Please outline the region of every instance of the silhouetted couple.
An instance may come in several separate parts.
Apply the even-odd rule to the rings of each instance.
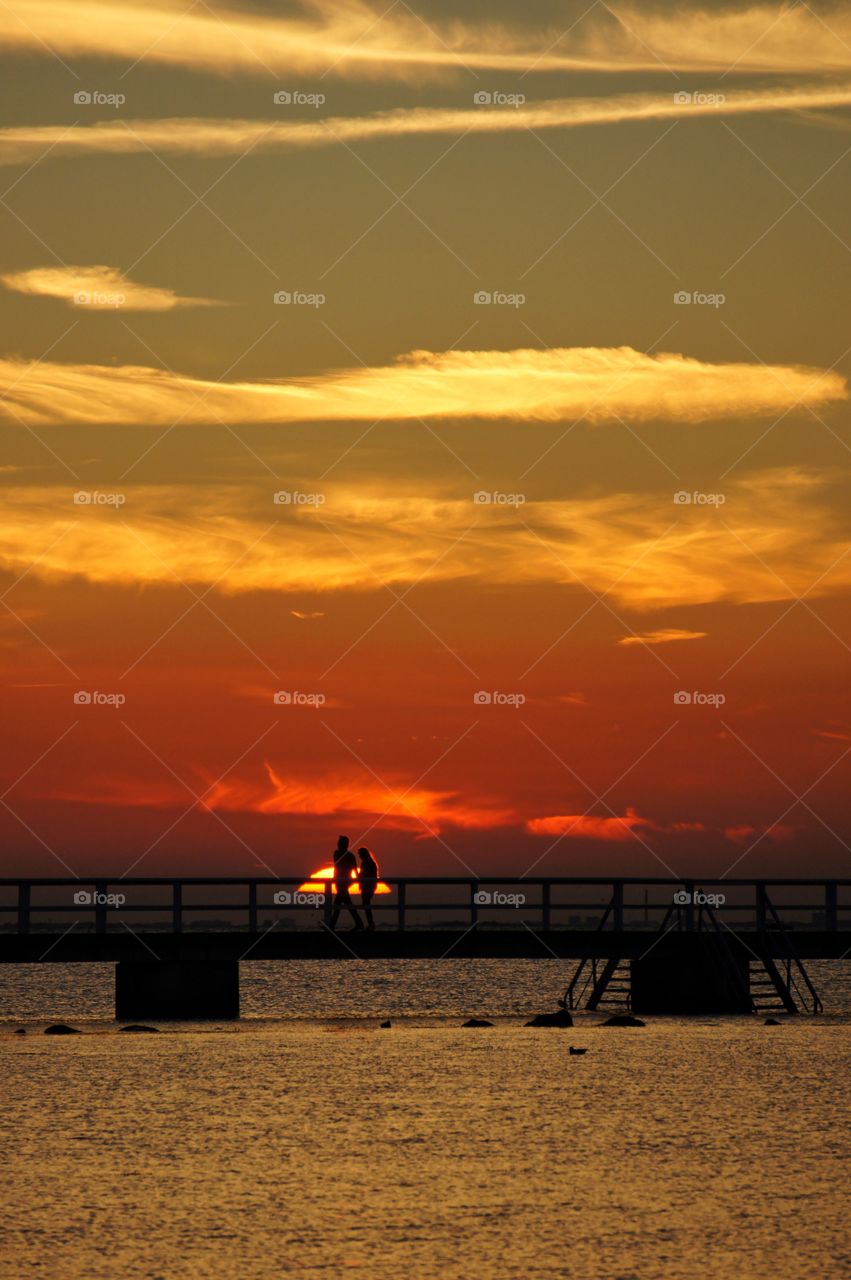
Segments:
[[[369,850],[363,847],[358,850],[359,863],[349,846],[349,837],[340,835],[334,855],[334,886],[335,894],[330,928],[335,931],[342,908],[348,910],[354,923],[354,930],[364,930],[364,925],[359,913],[352,902],[350,894],[352,880],[357,879],[360,888],[362,904],[367,920],[366,928],[371,931],[375,929],[371,905],[378,884],[379,872],[377,861]]]

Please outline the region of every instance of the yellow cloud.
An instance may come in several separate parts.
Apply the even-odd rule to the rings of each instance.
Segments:
[[[666,628],[623,637],[617,643],[622,646],[647,645],[655,645],[677,641],[692,640],[706,637],[707,633],[700,631],[693,631],[671,628]]]
[[[214,307],[228,304],[204,297],[181,297],[169,289],[139,284],[126,278],[118,269],[103,265],[86,266],[42,267],[0,275],[0,282],[11,290],[22,293],[62,299],[70,305],[91,310],[166,311],[183,307]]]
[[[731,68],[773,72],[842,70],[851,64],[851,17],[840,5],[818,17],[806,6],[757,5],[710,12],[681,7],[653,12],[638,7],[595,7],[567,31],[557,25],[529,30],[491,19],[478,23],[456,17],[423,21],[408,7],[369,5],[358,0],[317,0],[304,4],[298,15],[261,16],[239,9],[186,7],[182,0],[153,4],[119,0],[19,0],[0,8],[0,36],[5,44],[43,54],[104,57],[135,63],[138,59],[222,73],[299,73],[323,71],[421,80],[425,72],[444,73],[471,68],[505,71],[551,70],[722,71]]]
[[[407,494],[328,487],[322,507],[274,506],[271,495],[230,488],[200,492],[190,485],[127,488],[123,506],[96,501],[75,505],[70,489],[14,487],[7,490],[0,530],[0,566],[9,573],[58,582],[79,576],[93,582],[120,586],[198,584],[229,593],[374,590],[417,582],[499,582],[507,584],[564,584],[604,594],[624,607],[643,610],[687,604],[788,600],[807,592],[810,600],[851,586],[851,559],[841,521],[822,503],[819,481],[795,471],[773,470],[746,478],[728,488],[723,520],[714,512],[675,506],[671,495],[622,493],[560,501],[527,502],[519,512],[459,499],[426,499]]]
[[[387,110],[364,116],[324,116],[314,119],[261,119],[176,117],[160,119],[120,119],[77,124],[73,129],[57,125],[17,126],[0,129],[0,164],[29,163],[49,150],[52,155],[160,153],[210,155],[323,147],[385,138],[430,135],[492,134],[530,130],[566,129],[631,121],[678,119],[684,121],[711,116],[732,116],[778,112],[816,113],[851,106],[851,84],[816,84],[793,87],[775,87],[767,89],[726,89],[721,96],[691,90],[529,101],[517,109],[470,105]],[[812,118],[822,122],[833,118],[814,114]]]
[[[786,412],[799,404],[815,406],[847,398],[846,383],[839,373],[792,365],[712,364],[675,353],[650,355],[622,347],[495,351],[411,352],[391,366],[349,369],[285,381],[223,383],[148,367],[54,364],[44,361],[28,366],[17,360],[0,360],[0,418],[32,424],[69,423],[188,425],[216,422],[290,422],[444,418],[496,418],[550,421],[581,416],[594,423],[620,418],[638,422],[666,420],[688,422]]]

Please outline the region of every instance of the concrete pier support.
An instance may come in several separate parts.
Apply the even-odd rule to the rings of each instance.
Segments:
[[[233,1019],[240,1017],[239,960],[227,957],[206,959],[201,963],[197,961],[121,961],[116,966],[115,1002],[116,1020],[180,1020],[184,1021]]]
[[[631,970],[632,1011],[639,1014],[698,1015],[714,1014],[749,1014],[753,1011],[750,995],[749,962],[747,951],[740,947],[730,948],[723,939],[708,937],[704,934],[671,938],[662,955],[655,950],[647,956],[632,961]]]

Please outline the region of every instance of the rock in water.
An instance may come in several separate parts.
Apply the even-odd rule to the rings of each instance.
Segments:
[[[390,1020],[386,1020],[380,1024],[380,1029],[387,1029],[391,1028],[392,1024]]]
[[[78,1030],[65,1024],[53,1024],[45,1028],[44,1035],[66,1035],[81,1034]]]
[[[628,1027],[643,1027],[647,1024],[630,1014],[618,1014],[611,1017],[601,1024],[603,1026]]]
[[[130,1024],[120,1028],[120,1032],[139,1033],[158,1033],[159,1029],[154,1027],[140,1024]]]
[[[462,1024],[463,1027],[468,1028],[492,1027],[494,1024],[487,1020],[472,1018]]]
[[[556,1012],[537,1015],[524,1025],[534,1027],[573,1027],[574,1023],[571,1015],[566,1009],[562,1009]]]

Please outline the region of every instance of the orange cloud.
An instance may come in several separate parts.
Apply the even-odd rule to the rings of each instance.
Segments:
[[[645,645],[655,645],[677,641],[692,640],[706,637],[708,633],[669,628],[639,634],[625,636],[617,641],[618,645],[624,646]]]
[[[488,829],[508,824],[517,819],[508,808],[467,802],[458,792],[413,788],[397,777],[387,778],[387,785],[363,777],[361,773],[339,774],[318,778],[284,777],[267,761],[265,780],[225,780],[216,784],[206,796],[206,804],[212,809],[251,812],[272,815],[358,816],[365,818],[380,818],[390,827],[438,832],[447,825],[468,829]]]
[[[628,841],[635,838],[634,831],[642,829],[654,829],[655,824],[637,814],[634,809],[628,808],[624,816],[602,817],[588,814],[570,815],[557,815],[532,819],[526,822],[526,829],[533,835],[576,838],[620,842]]]

